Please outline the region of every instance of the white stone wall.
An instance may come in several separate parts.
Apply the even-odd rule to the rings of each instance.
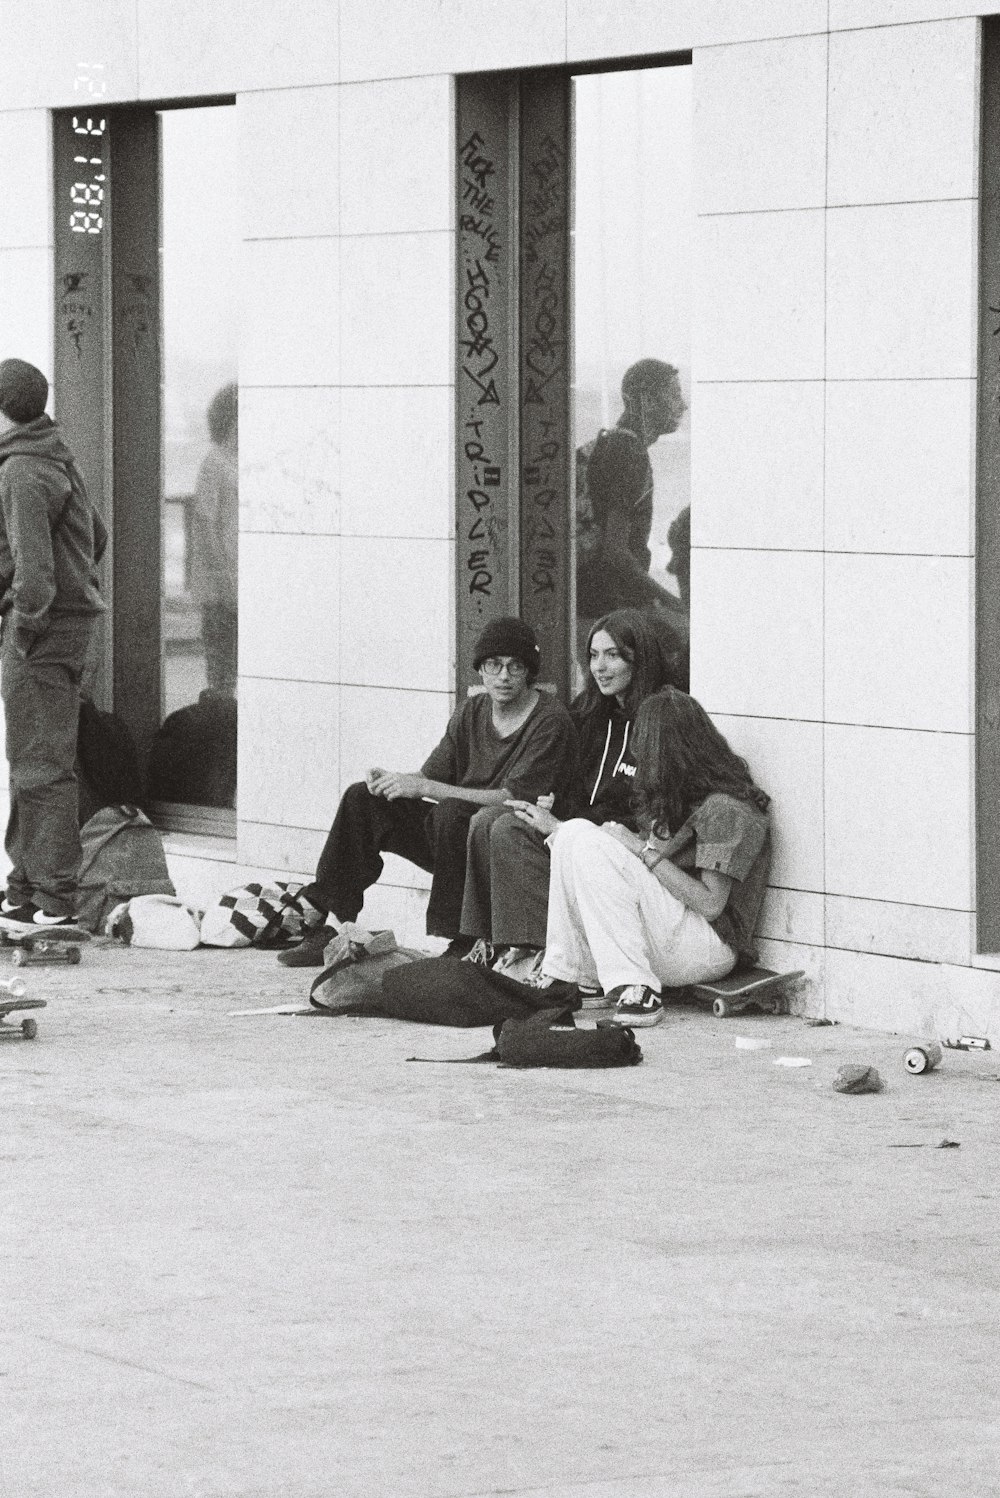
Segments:
[[[765,952],[777,965],[805,966],[830,1014],[918,1030],[946,1003],[970,1005],[969,1028],[997,1027],[1000,977],[973,958],[973,573],[978,26],[960,0],[470,0],[306,0],[292,8],[237,0],[58,0],[41,32],[24,6],[5,17],[0,63],[0,341],[50,368],[51,270],[47,109],[80,102],[98,78],[109,101],[237,94],[241,147],[244,313],[241,354],[241,738],[238,870],[311,870],[343,786],[374,761],[415,762],[436,736],[447,713],[452,672],[452,75],[467,70],[556,64],[694,48],[699,280],[693,354],[693,686],[776,799],[777,843]],[[424,878],[395,859],[366,913],[418,925]]]

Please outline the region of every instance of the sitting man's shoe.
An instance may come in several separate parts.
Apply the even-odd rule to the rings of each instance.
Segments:
[[[660,996],[647,986],[641,984],[625,985],[612,991],[609,997],[616,997],[617,1001],[613,1017],[614,1023],[631,1027],[650,1027],[660,1022],[664,1016],[665,1011]]]
[[[296,946],[281,951],[278,955],[278,962],[289,967],[322,967],[324,963],[324,950],[337,934],[334,927],[324,924],[308,930],[302,942]]]
[[[461,960],[466,962],[491,968],[495,965],[502,956],[505,949],[497,946],[485,939],[479,938]]]
[[[460,935],[451,939],[448,945],[440,955],[441,957],[460,960],[468,956],[476,944],[475,938]]]
[[[505,948],[497,948],[499,953],[493,965],[493,970],[519,981],[530,984],[535,976],[540,974],[543,949],[521,945],[512,945]]]

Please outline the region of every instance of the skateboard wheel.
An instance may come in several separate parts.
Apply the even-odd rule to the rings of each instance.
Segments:
[[[13,964],[19,967],[25,965],[27,961],[27,953],[24,947],[18,946],[13,955]]]
[[[712,1009],[713,1015],[717,1018],[725,1018],[729,1016],[730,1012],[730,1007],[726,999],[721,997],[718,997],[713,1000]]]
[[[30,1040],[34,1040],[37,1036],[37,1023],[33,1018],[27,1017],[21,1021],[21,1027],[23,1038]]]
[[[71,965],[78,965],[81,960],[81,954],[78,946],[71,946],[67,948],[67,962]]]
[[[905,1052],[903,1060],[905,1069],[912,1075],[919,1075],[932,1070],[940,1064],[942,1057],[941,1047],[935,1043],[931,1042],[921,1046],[912,1047]]]

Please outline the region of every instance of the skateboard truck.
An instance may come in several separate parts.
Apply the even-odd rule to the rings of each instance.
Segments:
[[[51,931],[41,931],[36,935],[29,927],[23,932],[0,928],[0,947],[14,946],[13,962],[16,967],[32,963],[43,964],[54,963],[79,964],[81,957],[80,947],[82,943],[90,939],[89,933],[77,928],[63,928]]]
[[[37,1023],[33,1016],[25,1016],[18,1021],[8,1022],[7,1016],[12,1012],[36,1009],[46,1007],[46,1001],[41,999],[30,999],[22,997],[13,997],[0,1000],[0,1037],[13,1038],[19,1034],[22,1039],[33,1040],[37,1037]]]

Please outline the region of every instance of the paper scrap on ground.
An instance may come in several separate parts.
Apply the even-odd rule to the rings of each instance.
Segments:
[[[313,1011],[310,1005],[304,1007],[300,1004],[282,1004],[269,1007],[229,1011],[229,1016],[248,1016],[272,1014],[287,1015],[300,1015],[309,1014]]]
[[[771,1041],[767,1039],[738,1036],[735,1039],[735,1047],[739,1049],[752,1050],[769,1049],[771,1045]]]
[[[800,1057],[779,1057],[774,1059],[773,1064],[780,1066],[792,1068],[806,1067],[812,1065],[811,1059]]]

